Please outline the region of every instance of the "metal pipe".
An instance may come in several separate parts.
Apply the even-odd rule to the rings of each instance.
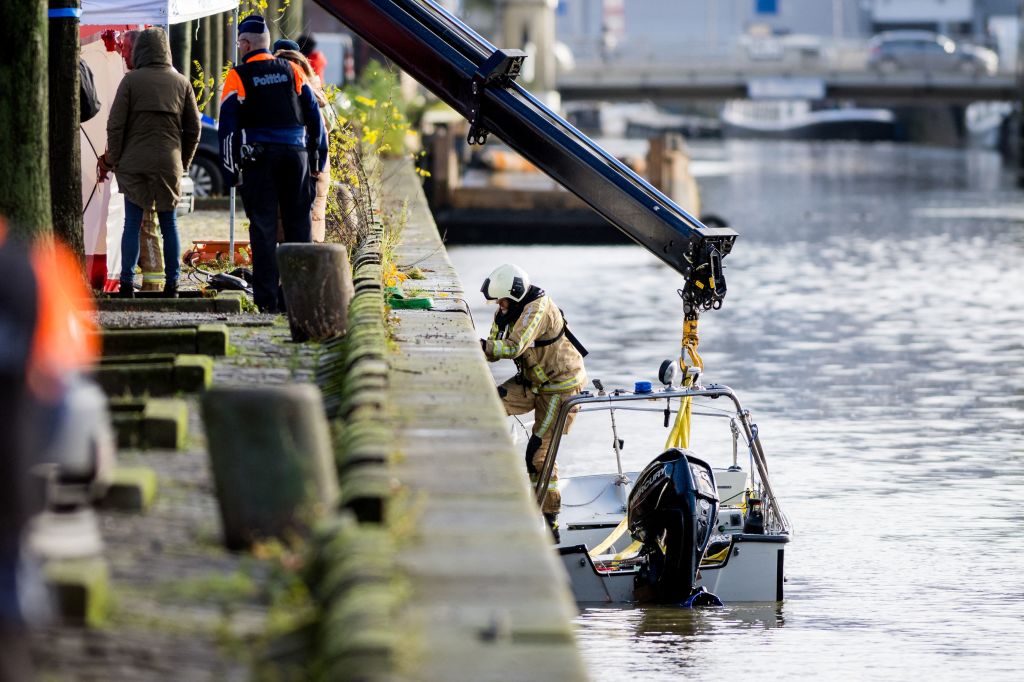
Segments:
[[[229,264],[234,266],[235,260],[235,226],[236,204],[236,188],[234,185],[230,188],[229,235]],[[232,67],[238,64],[238,43],[236,34],[236,39],[234,43],[234,57]],[[239,11],[237,6],[234,11],[234,23],[235,31],[237,32],[239,17]]]

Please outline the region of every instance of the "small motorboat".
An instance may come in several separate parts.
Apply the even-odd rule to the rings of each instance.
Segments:
[[[559,551],[579,603],[622,603],[645,602],[693,605],[739,602],[775,602],[784,598],[784,554],[792,530],[772,487],[758,429],[730,387],[714,384],[700,386],[698,369],[689,368],[684,385],[676,385],[679,362],[666,361],[660,374],[665,387],[653,390],[650,382],[638,382],[633,390],[604,390],[600,381],[594,381],[597,392],[584,392],[563,403],[548,459],[534,489],[539,501],[543,499],[555,460],[572,452],[572,461],[592,462],[605,449],[612,473],[564,477],[557,482],[562,496]],[[626,446],[656,455],[642,471],[623,470],[623,452]],[[661,444],[674,420],[673,430],[683,426],[688,447],[668,447]],[[563,436],[565,419],[574,410],[577,418],[569,436]],[[727,461],[713,467],[704,457],[713,455]]]

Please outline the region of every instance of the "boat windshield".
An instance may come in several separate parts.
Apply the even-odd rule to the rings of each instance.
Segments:
[[[655,457],[665,451],[665,445],[674,424],[680,403],[679,399],[654,398],[650,400],[609,403],[582,404],[569,433],[561,438],[556,455],[561,477],[607,473],[616,470],[612,418],[618,438],[622,441],[620,452],[623,472],[639,472]],[[733,433],[731,422],[736,415],[733,403],[725,398],[694,397],[693,401],[689,449],[715,468],[726,468],[734,463]],[[750,471],[747,443],[740,432],[737,452],[739,465],[746,471]],[[665,407],[670,410],[666,427]]]

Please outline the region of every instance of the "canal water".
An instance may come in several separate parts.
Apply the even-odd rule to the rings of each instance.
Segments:
[[[694,148],[705,210],[725,216],[741,236],[725,261],[728,295],[723,309],[703,315],[700,328],[706,381],[732,385],[758,423],[778,494],[796,529],[786,555],[786,599],[778,605],[731,604],[719,609],[585,608],[576,621],[579,644],[594,680],[809,679],[819,676],[860,679],[1018,679],[1024,658],[1024,219],[1024,194],[1014,189],[1012,177],[993,153],[867,144],[731,142]],[[609,386],[631,386],[636,379],[656,380],[657,366],[678,349],[682,314],[678,276],[638,246],[462,247],[449,251],[468,291],[473,292],[491,268],[505,261],[520,264],[552,295],[590,351],[588,372]],[[561,461],[562,476],[610,471],[607,452]],[[493,310],[471,292],[477,328],[485,334]],[[640,468],[657,453],[627,449],[627,467]],[[494,375],[507,378],[514,369],[498,364]]]

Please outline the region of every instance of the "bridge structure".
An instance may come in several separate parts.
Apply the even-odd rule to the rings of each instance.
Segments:
[[[911,70],[884,72],[869,70],[807,70],[748,63],[692,63],[678,62],[614,63],[588,62],[558,76],[557,86],[563,101],[582,100],[627,101],[649,100],[654,101],[753,99],[839,99],[890,105],[908,104],[959,105],[985,101],[1018,101],[1022,90],[1016,74],[1008,72],[987,75],[958,72]]]

